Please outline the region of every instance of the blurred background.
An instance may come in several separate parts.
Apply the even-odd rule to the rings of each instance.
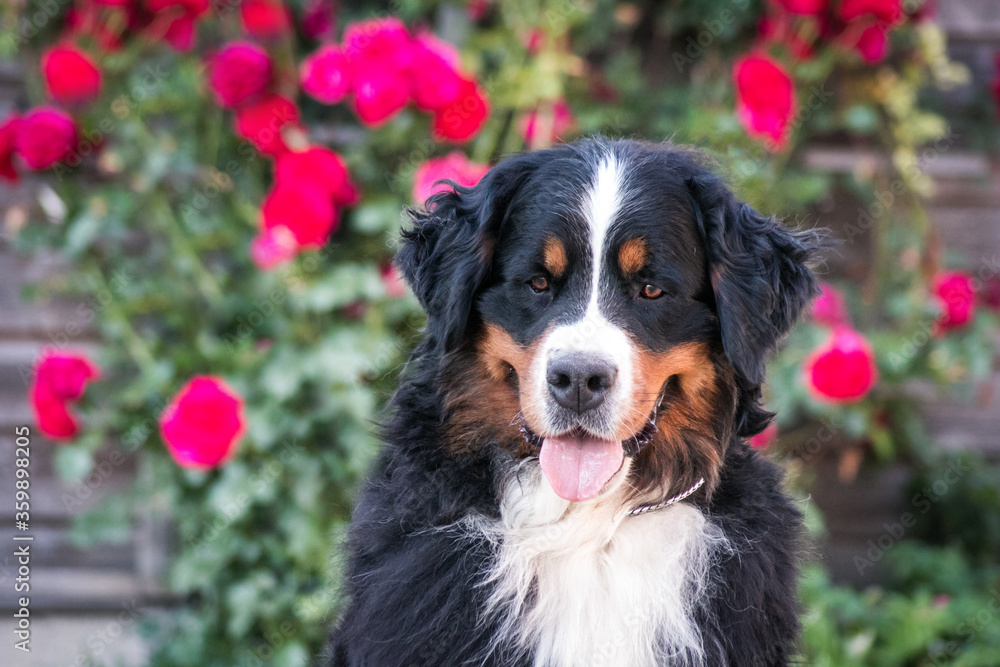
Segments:
[[[0,631],[3,665],[308,665],[337,615],[338,548],[357,484],[377,447],[374,425],[423,322],[418,306],[391,266],[402,209],[425,199],[440,177],[471,185],[501,156],[597,133],[695,145],[712,155],[741,198],[797,227],[827,227],[833,243],[819,268],[824,293],[771,363],[767,400],[778,421],[751,443],[788,470],[788,486],[809,519],[809,548],[800,583],[805,631],[799,660],[808,665],[1000,665],[1000,399],[996,367],[1000,304],[1000,3],[989,0],[746,0],[687,2],[580,0],[338,2],[330,0],[7,0],[0,8],[0,502]],[[17,648],[27,595],[31,654]],[[31,536],[29,576],[13,552]]]

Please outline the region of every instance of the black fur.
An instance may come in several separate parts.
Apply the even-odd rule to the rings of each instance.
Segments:
[[[481,584],[496,548],[485,539],[454,527],[465,516],[498,517],[498,481],[518,456],[488,437],[473,452],[455,456],[441,444],[450,417],[444,405],[449,367],[473,363],[471,343],[485,316],[507,318],[509,330],[530,340],[538,311],[505,288],[529,240],[518,236],[516,220],[528,217],[545,227],[546,213],[559,207],[560,193],[580,182],[588,157],[612,144],[595,139],[549,151],[513,157],[492,170],[477,187],[437,195],[415,217],[397,261],[429,316],[426,332],[391,403],[390,418],[384,429],[384,449],[361,491],[346,547],[347,564],[342,593],[347,606],[332,635],[325,660],[331,665],[387,667],[398,665],[531,665],[531,655],[485,652],[498,627],[481,612],[490,591]],[[761,431],[771,416],[759,404],[766,357],[816,290],[812,276],[804,264],[810,255],[810,236],[792,233],[735,199],[722,182],[705,169],[696,153],[624,141],[614,145],[646,166],[637,181],[664,218],[675,219],[677,239],[688,233],[702,250],[678,255],[669,278],[687,298],[672,306],[677,324],[663,330],[654,318],[650,345],[667,345],[682,340],[707,340],[717,347],[731,366],[737,405],[727,413],[737,435],[718,445],[724,459],[717,488],[692,499],[730,540],[734,552],[716,563],[709,600],[698,613],[708,665],[785,665],[794,648],[799,628],[795,598],[796,548],[802,517],[780,490],[781,472],[752,451],[740,437]],[[644,310],[637,326],[656,313]]]
[[[779,340],[790,328],[802,310],[819,291],[807,264],[820,243],[816,231],[794,232],[781,226],[773,216],[765,217],[748,205],[738,201],[718,176],[702,173],[688,180],[695,206],[695,212],[708,255],[708,268],[715,298],[724,350],[736,372],[741,396],[737,417],[737,433],[746,438],[764,430],[773,415],[760,407],[761,387],[765,378],[765,360]]]

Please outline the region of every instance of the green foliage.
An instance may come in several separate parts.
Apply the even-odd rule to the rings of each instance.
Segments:
[[[954,546],[975,563],[996,563],[1000,549],[1000,467],[972,454],[960,454],[945,462],[941,456],[934,457],[915,477],[910,488],[910,494],[922,493],[936,500],[915,528],[915,536],[933,544]]]
[[[801,581],[801,598],[808,610],[803,619],[804,635],[802,658],[805,664],[828,667],[855,665],[908,665],[923,667],[934,665],[988,666],[996,664],[996,657],[1000,652],[1000,568],[995,564],[976,567],[958,550],[931,547],[915,542],[901,542],[886,554],[886,562],[889,584],[884,588],[874,587],[863,591],[832,585],[827,574],[817,566],[808,567]]]
[[[800,595],[805,608],[802,659],[808,665],[909,665],[920,667],[948,665],[969,667],[995,665],[1000,649],[1000,535],[997,523],[1000,516],[1000,465],[969,454],[952,457],[936,456],[918,468],[908,491],[908,497],[925,499],[914,503],[916,522],[906,539],[895,543],[885,551],[883,585],[860,591],[831,584],[828,574],[815,564],[807,568],[801,581]]]

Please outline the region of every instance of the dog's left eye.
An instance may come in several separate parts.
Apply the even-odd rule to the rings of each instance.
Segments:
[[[548,279],[544,276],[537,276],[528,282],[534,292],[539,293],[548,291],[549,287]]]
[[[662,289],[650,284],[646,284],[641,290],[640,294],[643,298],[650,299],[656,299],[663,295],[663,291]]]

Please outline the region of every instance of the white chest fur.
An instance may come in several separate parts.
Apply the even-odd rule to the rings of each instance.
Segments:
[[[490,611],[500,615],[503,626],[500,641],[535,650],[535,665],[550,667],[607,666],[651,667],[666,664],[699,664],[703,662],[702,639],[692,615],[703,597],[712,556],[726,544],[721,532],[690,504],[679,504],[639,516],[628,516],[618,493],[587,503],[570,503],[555,495],[535,464],[523,467],[503,492],[500,523],[491,527],[492,537],[498,541],[500,555],[489,579],[494,588]]]

